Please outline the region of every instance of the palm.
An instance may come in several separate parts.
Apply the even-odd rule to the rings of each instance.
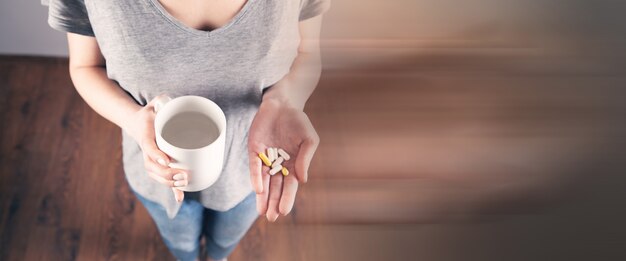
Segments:
[[[300,144],[306,136],[307,132],[304,125],[310,124],[303,112],[294,111],[290,112],[275,111],[267,107],[261,107],[252,124],[249,135],[250,143],[249,149],[256,153],[260,152],[269,147],[281,148],[288,152],[293,158],[297,158],[297,154]],[[293,171],[294,159],[283,163],[283,165]],[[308,122],[303,122],[305,120]]]
[[[307,179],[307,170],[317,144],[317,135],[305,113],[296,109],[283,107],[279,104],[274,102],[263,102],[250,128],[248,145],[251,168],[251,179],[257,193],[257,204],[259,212],[266,215],[272,221],[278,217],[278,213],[287,214],[293,205],[298,185],[298,181],[303,182]],[[259,152],[263,152],[269,147],[282,148],[290,154],[291,159],[281,164],[290,171],[290,175],[284,177],[280,175],[268,176],[269,168],[261,164],[257,156]]]

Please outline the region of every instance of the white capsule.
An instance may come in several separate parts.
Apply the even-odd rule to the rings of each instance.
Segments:
[[[278,148],[274,148],[274,152],[276,159],[279,157]]]
[[[272,152],[274,155],[274,159],[275,161],[278,157],[278,155],[277,148],[272,148]]]
[[[278,157],[273,163],[271,167],[273,168],[277,166],[281,166],[282,162],[283,164],[284,158],[280,157]]]
[[[274,148],[267,148],[267,155],[270,162],[272,162],[277,158],[274,156],[273,149]]]
[[[285,151],[283,149],[279,148],[277,151],[280,156],[284,158],[284,160],[289,160],[290,158],[289,154]]]
[[[269,171],[270,176],[271,175],[273,175],[281,171],[282,170],[282,166],[280,165],[278,165],[274,167]]]

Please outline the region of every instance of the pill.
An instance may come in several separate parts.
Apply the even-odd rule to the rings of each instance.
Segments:
[[[262,152],[258,154],[259,158],[261,159],[266,166],[271,166],[271,162],[266,155]]]
[[[279,172],[283,167],[280,165],[277,166],[272,168],[269,172],[270,175],[273,175]]]
[[[277,151],[280,156],[284,158],[284,160],[289,160],[290,158],[289,154],[285,151],[283,149],[279,148]]]
[[[277,158],[274,155],[273,148],[267,148],[267,157],[270,162],[272,162]]]
[[[277,148],[272,148],[272,152],[274,156],[274,160],[275,160],[279,157],[278,155]]]
[[[282,157],[278,157],[274,162],[273,160],[272,167],[273,168],[282,164],[284,160]]]
[[[289,172],[287,168],[283,167],[282,168],[281,173],[282,171],[283,176],[285,176],[289,175]]]

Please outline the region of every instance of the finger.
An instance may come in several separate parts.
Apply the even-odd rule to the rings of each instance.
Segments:
[[[174,195],[175,198],[177,202],[182,202],[184,199],[184,193],[183,191],[176,188],[172,188]]]
[[[308,171],[311,161],[318,146],[319,142],[319,138],[315,135],[313,138],[309,138],[304,140],[301,144],[298,152],[295,164],[295,169],[296,175],[299,181],[306,183],[308,179]]]
[[[269,221],[273,222],[277,219],[279,215],[279,211],[278,206],[281,198],[282,190],[283,176],[280,174],[276,174],[270,177],[269,192],[269,196],[266,216]]]
[[[166,179],[161,176],[150,171],[147,171],[148,175],[153,179],[159,183],[169,187],[183,187],[187,185],[188,183],[187,179],[179,180],[170,180]]]
[[[263,193],[259,193],[261,194],[256,194],[256,201],[257,211],[259,215],[264,215],[265,213],[263,203],[265,198],[266,201],[266,197],[264,197]]]
[[[146,138],[142,141],[141,147],[144,153],[145,154],[153,161],[161,165],[161,166],[166,167],[169,165],[170,161],[169,157],[163,152],[159,150],[154,139],[154,134],[152,131],[150,135],[149,133]]]
[[[166,180],[171,181],[175,181],[186,180],[188,179],[188,175],[186,171],[181,169],[165,167],[155,162],[148,158],[149,159],[145,159],[144,168],[148,171],[161,177]]]
[[[280,199],[279,210],[280,214],[285,215],[291,212],[294,204],[296,195],[298,188],[298,182],[297,178],[293,175],[289,175],[283,178],[283,186],[282,195]]]
[[[151,100],[147,103],[145,107],[149,109],[153,110],[154,107],[159,100],[168,98],[169,97],[165,94],[160,94],[156,96]]]
[[[174,181],[170,180],[167,180],[160,176],[150,171],[147,172],[149,176],[150,177],[159,183],[169,187],[173,187],[174,185]]]
[[[258,194],[257,195],[257,209],[259,213],[259,215],[265,215],[267,211],[269,191],[270,177],[269,175],[265,174],[263,175],[262,176],[263,188],[264,188],[262,193]]]
[[[252,186],[256,193],[258,194],[263,192],[262,168],[262,163],[260,159],[258,157],[255,152],[251,152],[250,154],[249,152],[249,160],[250,170],[251,180]]]

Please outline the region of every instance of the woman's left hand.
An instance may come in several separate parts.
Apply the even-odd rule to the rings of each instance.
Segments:
[[[260,215],[266,215],[267,219],[273,222],[278,218],[279,214],[286,215],[290,212],[294,204],[299,182],[306,182],[308,177],[308,168],[319,143],[319,138],[308,117],[302,110],[275,99],[264,99],[252,123],[248,138],[248,148],[250,163],[252,185],[257,195],[257,209]],[[267,147],[283,148],[290,156],[290,160],[281,164],[289,170],[289,175],[284,176],[280,173],[270,176],[268,167],[264,165],[258,156],[260,152],[266,153]]]

